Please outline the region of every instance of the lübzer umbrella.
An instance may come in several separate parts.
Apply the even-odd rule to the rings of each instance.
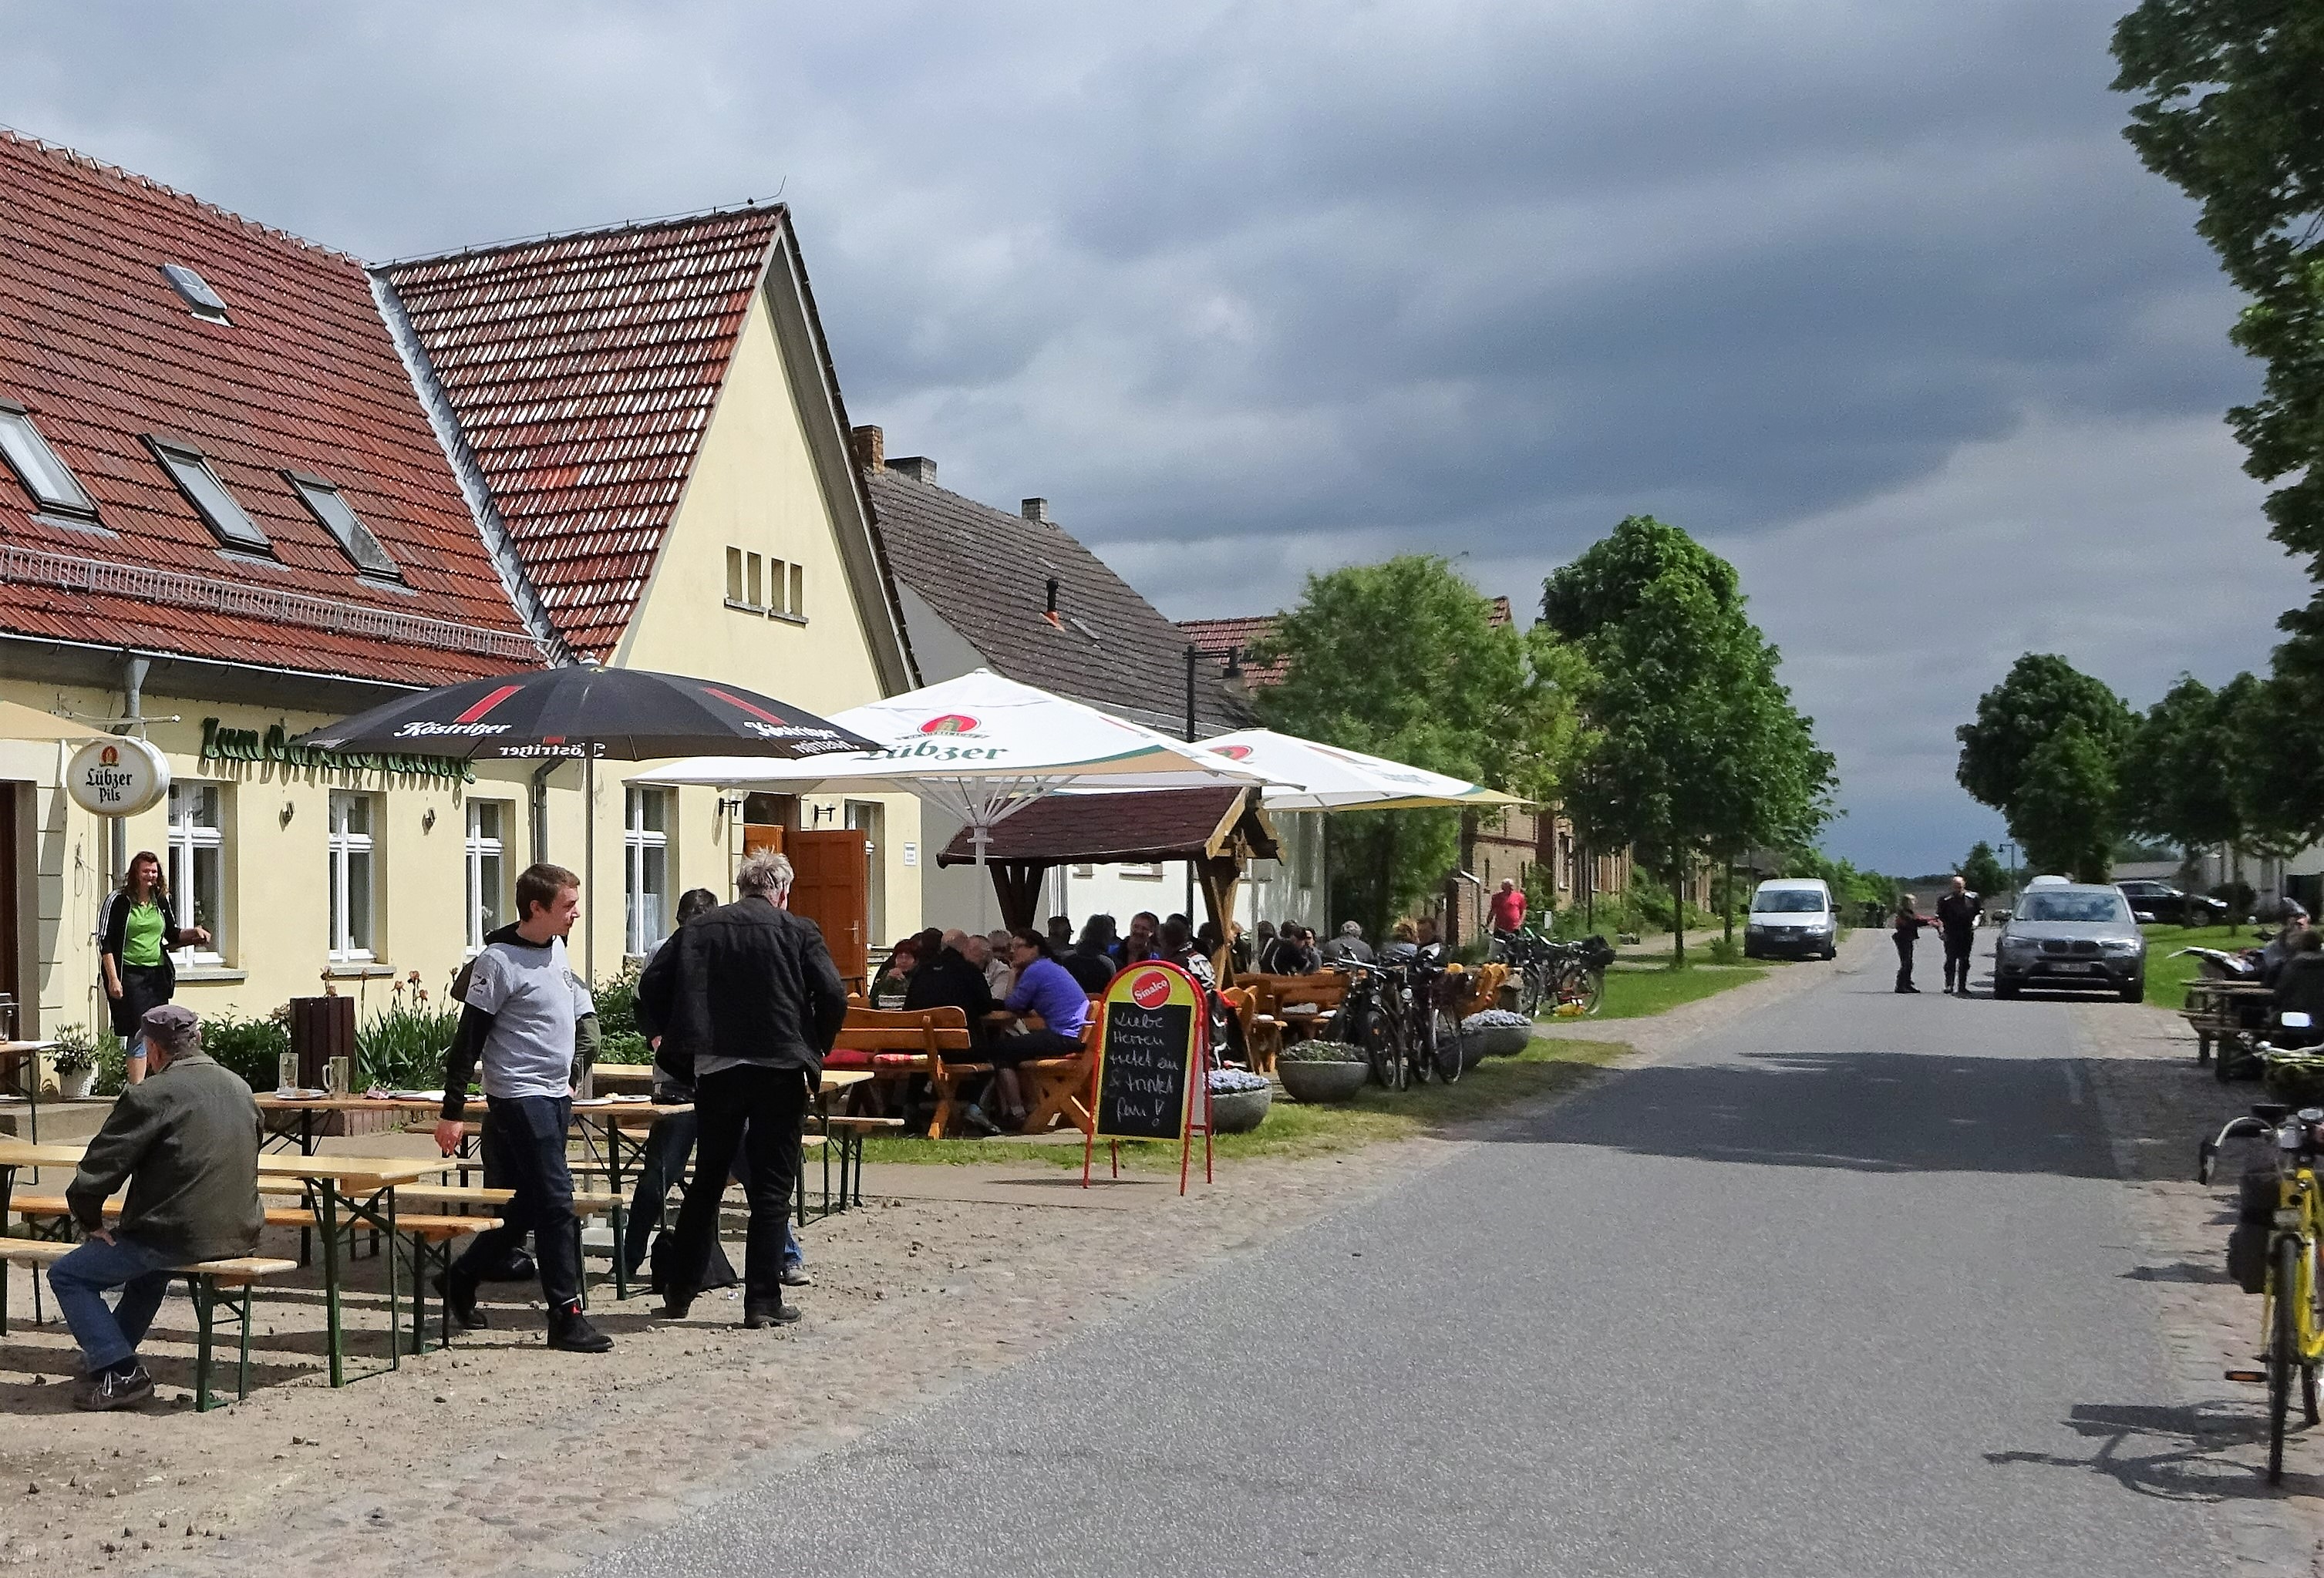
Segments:
[[[585,885],[594,902],[595,827],[594,766],[595,759],[650,760],[710,752],[760,758],[788,759],[878,749],[879,743],[800,709],[735,685],[655,672],[584,665],[532,670],[437,688],[379,706],[300,737],[298,744],[335,752],[422,755],[467,759],[579,759],[584,765]],[[594,920],[585,931],[584,970],[594,986]]]

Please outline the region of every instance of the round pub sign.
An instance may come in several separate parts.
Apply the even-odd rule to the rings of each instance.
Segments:
[[[164,796],[171,784],[171,770],[161,750],[143,739],[117,738],[90,742],[72,756],[66,777],[67,791],[76,804],[96,814],[113,817],[134,815],[151,808]]]

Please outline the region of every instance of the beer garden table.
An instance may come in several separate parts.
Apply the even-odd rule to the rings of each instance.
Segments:
[[[39,1085],[38,1060],[41,1052],[53,1049],[57,1043],[51,1040],[0,1041],[0,1076],[14,1086],[28,1109],[28,1123],[31,1141],[38,1142]]]
[[[367,1226],[397,1242],[395,1190],[399,1185],[419,1183],[441,1166],[427,1158],[262,1155],[258,1160],[258,1179],[297,1179],[309,1187],[322,1229],[330,1382],[335,1388],[345,1384],[341,1243]],[[16,1170],[45,1167],[78,1168],[86,1144],[45,1145],[0,1139],[0,1225],[8,1217]],[[388,1255],[389,1369],[399,1368],[401,1344],[398,1331],[401,1298],[396,1274],[397,1256]]]

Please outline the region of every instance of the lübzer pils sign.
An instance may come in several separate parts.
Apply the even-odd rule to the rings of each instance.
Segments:
[[[66,789],[76,805],[101,816],[120,817],[140,813],[156,804],[167,793],[172,775],[163,753],[143,739],[113,737],[86,744],[72,756],[66,776]]]

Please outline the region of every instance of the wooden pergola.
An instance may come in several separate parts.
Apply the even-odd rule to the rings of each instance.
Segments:
[[[1034,928],[1041,885],[1049,872],[1059,865],[1147,863],[1184,860],[1193,863],[1208,915],[1225,937],[1238,886],[1250,860],[1280,858],[1276,832],[1262,809],[1256,787],[1222,786],[1106,794],[1052,794],[1009,816],[991,829],[986,858],[1005,923],[1011,928]],[[965,829],[937,857],[939,866],[973,865],[977,858]]]

